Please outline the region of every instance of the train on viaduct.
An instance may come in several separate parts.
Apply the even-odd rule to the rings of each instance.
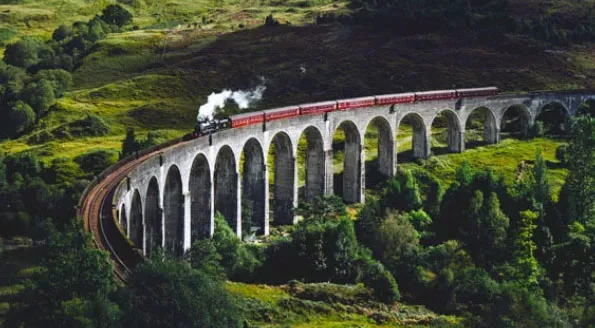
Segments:
[[[417,158],[430,157],[431,124],[440,115],[446,118],[448,151],[461,153],[465,148],[465,125],[471,114],[481,109],[487,113],[484,122],[484,141],[491,144],[499,142],[504,115],[511,108],[520,109],[520,120],[525,131],[548,104],[559,104],[567,117],[574,115],[581,104],[589,100],[595,100],[595,92],[580,90],[500,94],[486,93],[464,95],[455,92],[452,96],[404,102],[375,101],[344,110],[336,110],[296,115],[219,131],[189,140],[178,139],[140,152],[121,161],[98,176],[83,193],[79,206],[79,214],[84,220],[86,229],[92,232],[97,246],[109,250],[120,278],[130,272],[130,267],[158,246],[180,256],[195,241],[213,235],[215,213],[220,212],[240,237],[242,229],[241,211],[243,199],[252,203],[252,226],[262,234],[268,235],[270,218],[276,224],[290,224],[294,222],[293,210],[298,203],[298,141],[304,135],[307,141],[305,153],[305,201],[333,193],[333,136],[339,128],[345,133],[342,194],[345,203],[364,202],[365,164],[364,133],[369,126],[374,125],[378,132],[378,171],[384,175],[394,176],[397,165],[396,137],[404,120],[411,123],[413,156]],[[274,146],[274,182],[270,191],[267,155]]]

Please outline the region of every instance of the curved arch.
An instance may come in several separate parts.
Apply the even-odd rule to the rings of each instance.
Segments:
[[[389,123],[385,117],[381,116],[376,116],[369,121],[366,127],[366,132],[370,126],[375,126],[378,133],[378,138],[377,142],[378,148],[378,172],[385,176],[391,176],[394,174],[395,160],[395,141],[390,123]]]
[[[544,104],[536,111],[533,123],[534,124],[541,120],[544,125],[544,132],[557,134],[560,133],[564,133],[569,130],[570,120],[570,112],[565,103],[559,100],[553,100]]]
[[[361,156],[362,154],[362,137],[355,123],[349,120],[347,120],[342,122],[337,128],[343,130],[345,138],[343,172],[342,185],[342,196],[344,201],[348,203],[356,203],[362,201],[363,197],[363,175],[365,174]]]
[[[238,203],[238,175],[236,171],[236,160],[233,152],[230,146],[226,145],[221,147],[216,158],[214,176],[214,193],[215,211],[221,213],[231,227],[233,231],[237,232],[238,224],[238,215],[237,211]]]
[[[470,122],[470,118],[475,115],[482,115],[484,123],[483,130],[483,138],[485,143],[490,144],[496,144],[499,140],[499,133],[496,122],[496,117],[494,113],[490,108],[486,107],[477,107],[470,112],[466,119],[465,123],[465,127],[466,132],[473,129],[468,129]]]
[[[159,200],[159,186],[156,177],[152,177],[148,186],[145,204],[145,218],[146,220],[145,225],[146,255],[149,257],[156,248],[162,247],[162,217],[163,219],[162,211]]]
[[[258,228],[257,233],[262,234],[265,232],[265,200],[266,202],[265,187],[266,180],[265,177],[265,160],[263,148],[257,139],[251,138],[245,144],[243,148],[244,160],[243,166],[242,189],[242,207],[250,209],[247,214],[250,213],[250,218],[242,218],[244,222],[250,222],[250,226],[246,227],[242,226],[244,230]]]
[[[500,118],[500,128],[499,126],[501,132],[512,132],[508,130],[517,130],[521,138],[525,138],[528,136],[531,119],[531,114],[528,108],[521,104],[515,104],[504,109]],[[506,118],[513,116],[518,117],[518,123],[513,121],[509,123]]]
[[[324,196],[325,170],[325,162],[324,143],[322,134],[317,127],[309,126],[303,130],[301,136],[305,137],[307,144],[305,155],[305,202],[311,202],[318,196]]]
[[[212,189],[211,173],[208,160],[204,154],[198,154],[195,158],[192,165],[189,182],[189,187],[191,202],[191,221],[190,225],[191,231],[191,244],[200,239],[210,237],[212,229],[211,224],[211,211]]]
[[[566,117],[570,117],[571,115],[569,108],[567,106],[564,101],[557,99],[546,102],[538,108],[538,109],[535,113],[535,118],[536,118],[541,114],[543,113],[544,109],[548,107],[548,106],[557,105],[564,109],[564,114]]]
[[[130,218],[130,224],[129,237],[134,243],[137,248],[143,249],[144,244],[143,233],[143,224],[142,203],[140,194],[138,190],[135,190],[133,194],[131,209]]]
[[[274,149],[274,169],[273,202],[273,218],[277,225],[293,223],[293,213],[296,187],[295,174],[295,169],[296,163],[293,154],[293,149],[291,140],[288,134],[284,132],[279,132],[272,138],[269,152]]]
[[[432,118],[432,122],[430,127],[433,127],[437,120],[443,120],[446,125],[447,131],[447,148],[449,152],[458,153],[462,152],[464,149],[464,143],[462,137],[460,122],[457,114],[453,110],[449,109],[445,109],[438,112],[436,116]]]
[[[127,234],[128,232],[128,222],[127,217],[126,206],[124,203],[121,205],[120,212],[120,223],[123,229]]]
[[[172,165],[169,169],[166,178],[164,193],[164,217],[165,239],[165,249],[169,251],[176,256],[182,256],[184,251],[184,198],[180,171],[176,165]]]
[[[425,158],[429,157],[430,149],[429,149],[427,133],[425,124],[422,117],[418,113],[410,112],[403,116],[398,123],[397,130],[398,131],[401,125],[405,122],[409,122],[411,125],[413,130],[412,141],[413,158]]]

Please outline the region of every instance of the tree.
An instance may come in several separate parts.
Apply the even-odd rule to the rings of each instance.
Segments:
[[[52,37],[52,39],[57,42],[60,42],[69,37],[73,34],[71,27],[70,27],[66,25],[61,25],[53,32]]]
[[[82,224],[70,224],[64,232],[58,232],[54,229],[48,240],[47,249],[44,255],[42,263],[43,267],[30,281],[24,295],[23,303],[11,308],[7,325],[15,327],[23,324],[29,327],[70,326],[74,323],[83,324],[88,327],[109,327],[115,325],[119,318],[119,312],[117,306],[108,300],[108,295],[116,289],[112,266],[107,253],[92,247],[90,234],[83,232]]]
[[[364,206],[360,211],[354,225],[357,238],[360,243],[365,246],[370,248],[374,245],[376,233],[384,219],[380,201],[376,198],[370,197],[366,197],[366,202]]]
[[[395,213],[389,213],[388,217],[380,226],[376,234],[376,242],[373,248],[374,256],[388,267],[391,272],[398,272],[397,269],[406,263],[408,259],[417,254],[419,246],[419,239],[418,233],[405,215],[399,215]]]
[[[136,140],[135,133],[133,128],[128,128],[126,134],[126,136],[122,143],[122,150],[120,154],[120,159],[121,159],[129,155],[130,155],[139,150],[138,143]]]
[[[296,213],[308,220],[315,219],[323,220],[332,219],[337,219],[345,215],[346,215],[346,208],[344,203],[341,198],[335,195],[322,197],[317,196],[311,203],[301,203],[297,209]]]
[[[97,149],[92,149],[86,153],[75,158],[74,161],[79,164],[79,167],[85,172],[95,175],[100,173],[107,168],[117,162],[117,154],[113,151],[109,150]]]
[[[566,179],[566,183],[568,187],[569,207],[571,220],[577,220],[584,224],[595,217],[595,118],[588,116],[584,116],[573,120],[571,134],[568,149],[568,165],[569,173]]]
[[[13,103],[8,104],[8,112],[7,114],[8,118],[7,122],[4,122],[6,130],[12,136],[18,135],[29,129],[33,124],[35,122],[36,116],[33,110],[29,105],[22,101],[19,100]]]
[[[7,46],[4,55],[4,61],[8,64],[20,67],[26,68],[38,62],[38,54],[42,46],[41,42],[39,40],[29,37],[24,37],[15,43],[11,44]]]
[[[42,70],[38,71],[34,77],[38,81],[43,80],[51,82],[55,97],[59,98],[63,96],[65,91],[72,86],[72,75],[68,71],[61,69],[49,69],[47,70]]]
[[[542,208],[549,205],[551,201],[550,186],[548,177],[548,173],[547,166],[543,157],[541,153],[541,149],[539,147],[536,152],[536,157],[535,162],[533,168],[534,186],[533,191],[535,201],[540,204]]]
[[[156,257],[140,264],[121,293],[121,305],[124,315],[122,327],[164,327],[174,325],[178,327],[241,327],[240,318],[238,309],[233,298],[226,290],[219,279],[214,279],[206,273],[191,268],[188,264],[160,257]]]
[[[44,116],[47,111],[51,105],[53,105],[55,101],[54,88],[51,82],[43,79],[36,82],[29,83],[22,93],[22,100],[29,104],[36,113],[38,117]]]
[[[512,279],[527,285],[533,288],[537,287],[539,282],[540,270],[539,265],[534,255],[534,253],[537,248],[535,243],[533,240],[534,236],[534,232],[537,226],[536,223],[539,217],[538,213],[530,211],[523,211],[521,214],[521,221],[518,230],[514,239],[513,251],[512,256],[513,260],[512,267],[513,265]]]
[[[115,26],[121,27],[128,24],[132,22],[132,14],[124,8],[118,4],[113,4],[107,6],[102,12],[101,19],[110,24],[117,25]]]
[[[186,255],[193,268],[208,274],[215,278],[225,278],[225,273],[221,264],[222,257],[217,251],[215,244],[211,239],[203,239],[194,243],[189,251]]]

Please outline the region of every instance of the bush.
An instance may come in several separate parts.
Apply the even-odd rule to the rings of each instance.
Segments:
[[[24,37],[15,43],[11,44],[7,46],[4,55],[4,61],[8,64],[20,67],[26,68],[38,62],[39,60],[38,54],[42,48],[48,48],[44,45],[39,40],[29,37]]]
[[[568,146],[566,145],[560,145],[556,150],[556,159],[562,163],[563,164],[567,164],[568,158]]]
[[[101,19],[109,24],[112,24],[121,27],[128,24],[132,22],[132,15],[124,8],[118,4],[113,5],[108,5],[102,12]]]
[[[51,105],[53,105],[55,101],[54,88],[51,82],[43,79],[38,81],[28,84],[21,94],[21,98],[30,105],[32,109],[36,112],[38,117],[44,116]]]
[[[379,300],[384,303],[391,304],[400,299],[400,294],[397,283],[391,273],[384,268],[381,264],[375,261],[371,261],[366,264],[364,270],[364,276],[362,280],[365,285],[373,290],[373,295]]]
[[[540,137],[544,136],[545,132],[545,127],[543,122],[541,121],[536,121],[534,125],[531,128],[530,133],[531,137]]]
[[[26,103],[20,100],[8,105],[8,120],[4,122],[6,131],[12,136],[18,135],[29,129],[33,124],[35,122],[36,116],[32,108]]]
[[[94,175],[98,174],[110,166],[116,163],[118,156],[117,152],[110,150],[98,149],[100,150],[91,150],[86,153],[75,158],[75,162],[79,164],[79,166],[84,172],[89,173]]]

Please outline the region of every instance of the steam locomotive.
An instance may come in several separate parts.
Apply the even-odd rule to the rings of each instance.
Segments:
[[[324,114],[334,111],[346,111],[358,108],[399,104],[406,103],[413,103],[461,98],[482,97],[496,95],[499,91],[497,87],[430,91],[409,93],[393,94],[364,97],[297,105],[261,111],[240,114],[225,118],[219,119],[203,119],[199,120],[194,130],[191,134],[186,135],[184,139],[193,139],[225,129],[242,127],[257,124],[265,124],[272,121],[302,115]]]

